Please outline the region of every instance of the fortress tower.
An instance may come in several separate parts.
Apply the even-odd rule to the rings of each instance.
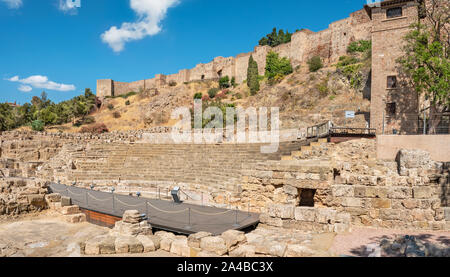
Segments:
[[[410,30],[410,25],[419,21],[419,11],[418,7],[422,1],[406,0],[386,0],[371,7],[367,6],[365,7],[372,21],[372,70],[371,103],[370,115],[371,127],[377,129],[377,133],[383,133],[391,134],[395,129],[399,133],[413,133],[417,132],[418,124],[418,112],[419,106],[418,99],[418,95],[413,88],[409,87],[407,81],[398,68],[397,59],[403,55],[404,37]]]

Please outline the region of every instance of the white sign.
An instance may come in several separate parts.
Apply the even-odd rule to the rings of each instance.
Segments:
[[[346,118],[355,118],[355,112],[353,111],[346,111],[345,114]]]

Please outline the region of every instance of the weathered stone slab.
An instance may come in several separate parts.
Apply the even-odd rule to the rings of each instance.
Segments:
[[[219,237],[205,237],[201,239],[200,244],[200,248],[204,251],[206,251],[214,253],[221,256],[227,253],[228,250],[226,246],[225,241],[223,238]]]

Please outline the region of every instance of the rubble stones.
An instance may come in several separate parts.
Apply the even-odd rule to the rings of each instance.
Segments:
[[[191,247],[196,248],[200,248],[200,240],[205,237],[209,237],[213,235],[212,234],[207,232],[201,232],[193,234],[188,237],[188,245]]]
[[[238,245],[246,242],[246,237],[244,232],[235,230],[231,230],[224,232],[221,236],[222,238],[225,242],[225,244],[228,250],[229,251],[233,249]]]
[[[224,255],[228,250],[224,239],[220,237],[205,237],[200,240],[200,246],[203,250],[214,253],[218,255]]]
[[[141,222],[142,220],[141,214],[136,210],[128,210],[124,212],[122,219],[123,222],[132,224]]]

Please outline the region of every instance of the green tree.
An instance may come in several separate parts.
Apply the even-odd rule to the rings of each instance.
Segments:
[[[31,123],[32,130],[40,132],[44,130],[44,126],[45,126],[44,122],[40,120],[36,120]]]
[[[270,52],[269,52],[266,58],[266,67],[265,76],[268,78],[269,82],[275,82],[280,80],[285,76],[292,73],[293,72],[293,68],[289,59],[285,57],[280,58],[278,53],[272,51]]]
[[[277,46],[281,44],[287,43],[291,41],[292,34],[287,31],[285,33],[285,31],[281,29],[277,32],[277,28],[273,28],[272,32],[268,34],[259,41],[259,45],[263,46],[267,45],[273,47]]]
[[[249,61],[249,63],[247,73],[247,84],[250,90],[251,95],[255,95],[260,89],[260,86],[258,76],[259,75],[258,70],[258,65],[251,55]]]
[[[9,104],[3,103],[1,104],[0,105],[0,129],[1,131],[5,131],[10,130],[16,127],[16,121],[14,115],[12,111],[12,107]]]
[[[450,109],[450,64],[449,60],[450,52],[450,2],[447,0],[431,0],[420,7],[420,14],[425,17],[425,24],[417,23],[412,25],[409,33],[404,37],[405,45],[403,49],[405,54],[398,61],[403,73],[410,81],[418,94],[423,95],[425,99],[430,101],[430,133],[436,133],[439,124],[442,119],[440,112]]]

